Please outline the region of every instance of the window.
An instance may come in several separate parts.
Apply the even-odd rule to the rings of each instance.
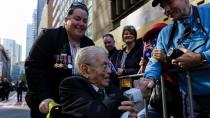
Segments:
[[[125,17],[130,13],[134,11],[138,8],[140,7],[149,0],[111,0],[111,8],[112,16],[112,20],[114,24],[114,26],[117,25],[119,25],[120,20]]]

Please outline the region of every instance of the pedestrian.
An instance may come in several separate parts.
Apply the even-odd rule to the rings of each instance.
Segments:
[[[88,9],[85,4],[78,2],[73,2],[68,10],[67,15],[64,19],[64,25],[57,28],[51,29],[47,29],[42,32],[36,40],[27,58],[25,63],[26,77],[28,85],[29,92],[27,92],[26,99],[27,104],[30,108],[31,118],[45,118],[47,113],[49,112],[48,103],[52,101],[60,103],[59,93],[58,91],[61,80],[66,77],[79,74],[75,66],[75,56],[80,49],[87,46],[94,45],[92,40],[85,36],[85,33],[87,29],[88,17]]]
[[[168,24],[160,33],[157,40],[157,44],[156,49],[153,50],[153,55],[146,67],[144,75],[145,78],[144,83],[144,87],[143,91],[147,93],[152,89],[154,85],[154,81],[160,77],[163,65],[162,62],[165,61],[169,61],[175,69],[184,70],[176,73],[175,73],[179,86],[183,96],[184,110],[185,117],[188,117],[189,112],[188,110],[189,104],[186,100],[186,96],[188,95],[186,71],[191,69],[195,69],[199,66],[206,63],[210,63],[210,42],[209,37],[210,33],[210,15],[208,12],[210,9],[210,3],[198,6],[194,6],[190,4],[189,0],[153,0],[152,4],[154,8],[158,3],[163,10],[165,14],[173,20],[172,23]],[[206,69],[196,70],[191,71],[192,83],[193,104],[194,112],[194,117],[200,117],[205,118],[209,117],[210,113],[210,78],[210,68]],[[155,118],[159,115],[155,115],[155,111],[151,111]],[[180,53],[173,53],[177,55],[172,55],[174,50]]]
[[[1,100],[4,100],[5,94],[4,96],[3,83],[1,78],[0,80],[0,96]]]
[[[11,84],[7,78],[4,78],[2,82],[3,86],[3,89],[5,98],[3,99],[6,99],[8,102],[9,96],[9,95],[11,88]]]
[[[25,87],[25,84],[23,80],[19,79],[19,81],[18,79],[16,83],[15,87],[16,85],[17,97],[17,102],[22,102],[22,93]]]
[[[120,90],[110,84],[109,83],[109,77],[111,72],[111,68],[109,58],[108,60],[108,55],[105,49],[99,47],[91,46],[90,47],[86,47],[80,50],[79,54],[76,57],[76,66],[79,70],[80,76],[74,76],[65,78],[61,83],[60,86],[61,103],[62,107],[63,118],[120,118],[122,111],[130,111],[128,117],[129,118],[136,118],[136,114],[137,110],[134,106],[136,105],[131,101],[124,101],[122,93]]]

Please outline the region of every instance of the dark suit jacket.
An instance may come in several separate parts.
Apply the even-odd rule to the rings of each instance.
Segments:
[[[93,87],[86,78],[79,76],[71,76],[73,77],[68,77],[63,80],[60,85],[60,91],[62,109],[63,117],[66,118],[119,118],[121,114],[121,113],[118,109],[118,107],[123,99],[123,98],[122,94],[120,90],[115,88],[111,85],[106,88],[105,88],[107,96],[103,101],[99,99],[95,90]]]
[[[49,98],[55,99],[54,100],[59,103],[59,96],[58,91],[60,82],[64,78],[72,75],[72,69],[61,67],[63,68],[58,68],[54,67],[55,63],[63,63],[64,65],[63,57],[61,56],[63,53],[71,56],[69,43],[67,33],[64,27],[60,27],[55,29],[49,29],[43,30],[39,36],[36,40],[26,60],[25,65],[26,77],[29,89],[29,91],[27,94],[26,99],[27,103],[31,109],[37,109],[38,111],[38,107],[39,103],[44,99]],[[89,39],[90,38],[84,36],[81,40],[80,43],[80,47],[84,47],[92,45],[94,45],[93,41]],[[57,58],[59,55],[59,59]]]

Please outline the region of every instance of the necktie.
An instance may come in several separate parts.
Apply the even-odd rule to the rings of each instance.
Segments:
[[[98,92],[97,92],[100,100],[103,100],[105,96],[104,91],[103,89],[99,89]]]

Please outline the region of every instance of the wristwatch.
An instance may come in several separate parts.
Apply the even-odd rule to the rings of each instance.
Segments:
[[[203,64],[208,62],[208,61],[205,56],[203,52],[198,53],[201,55],[201,63],[199,64]]]

